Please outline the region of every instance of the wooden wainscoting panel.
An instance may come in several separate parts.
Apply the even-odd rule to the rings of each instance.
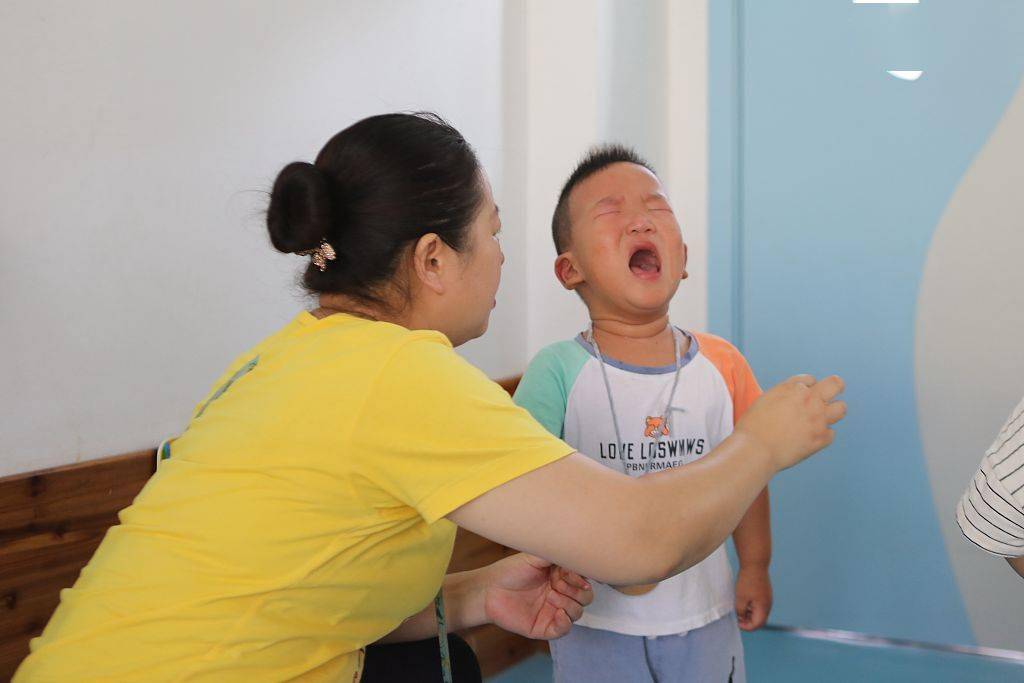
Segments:
[[[135,453],[0,479],[0,680],[8,680],[27,653],[29,640],[41,632],[57,604],[61,590],[72,585],[111,525],[117,523],[117,512],[128,506],[155,469],[155,450]]]
[[[155,470],[155,449],[143,451],[35,472],[0,478],[0,540],[7,539],[10,534],[21,535],[28,526],[38,530],[44,527],[57,531],[64,529],[66,524],[75,523],[82,519],[116,512],[128,505]]]
[[[448,569],[449,573],[469,570],[483,567],[514,553],[515,551],[504,547],[464,529],[458,528],[455,544],[451,560]]]
[[[496,380],[497,383],[511,395],[513,395],[518,386],[518,385],[522,378],[520,374],[512,377]]]

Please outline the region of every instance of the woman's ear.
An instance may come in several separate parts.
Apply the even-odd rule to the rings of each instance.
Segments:
[[[568,290],[574,290],[585,281],[585,279],[576,264],[571,251],[567,251],[558,256],[554,264],[555,275],[564,288]]]
[[[684,241],[683,246],[683,250],[682,271],[681,280],[684,280],[688,278],[688,273],[686,268],[688,261],[688,247]]]
[[[438,295],[444,294],[445,288],[443,277],[445,269],[450,266],[451,249],[434,233],[428,233],[417,240],[412,253],[413,264],[413,272],[422,285]]]

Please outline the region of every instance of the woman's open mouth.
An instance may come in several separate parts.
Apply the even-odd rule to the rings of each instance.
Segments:
[[[653,280],[658,278],[661,268],[660,259],[653,245],[639,245],[632,254],[629,260],[629,267],[631,272],[636,276],[642,279]]]

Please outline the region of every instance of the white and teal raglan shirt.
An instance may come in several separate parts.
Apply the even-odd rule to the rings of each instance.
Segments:
[[[691,344],[682,359],[679,380],[670,410],[665,411],[677,364],[660,367],[633,366],[605,357],[605,367],[624,444],[618,445],[600,362],[592,345],[581,335],[572,340],[553,344],[540,351],[530,364],[516,392],[515,401],[555,435],[600,464],[632,476],[673,468],[701,459],[730,434],[736,421],[762,392],[745,358],[730,343],[713,335],[683,332]],[[685,633],[721,618],[734,610],[734,589],[731,569],[723,544],[699,564],[663,582],[644,595],[628,596],[604,584],[594,583],[595,596],[578,623],[587,627],[638,636],[658,636]],[[656,516],[649,523],[659,524]]]

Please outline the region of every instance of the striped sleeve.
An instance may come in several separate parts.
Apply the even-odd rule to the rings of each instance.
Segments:
[[[957,523],[967,539],[987,552],[1004,557],[1024,557],[1024,400],[1017,407],[983,458],[980,466],[969,483],[957,506],[956,513]]]

